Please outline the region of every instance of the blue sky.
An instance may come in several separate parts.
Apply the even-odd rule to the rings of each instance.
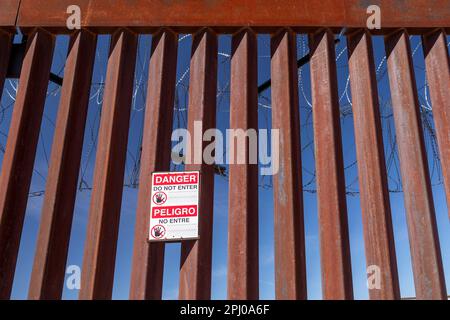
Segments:
[[[101,85],[105,77],[109,36],[101,36],[99,40],[93,80],[80,177],[80,185],[91,186],[95,159],[96,140],[101,110]],[[212,295],[213,299],[226,299],[228,180],[217,175],[215,179]],[[260,178],[259,198],[260,214],[260,298],[265,299],[274,299],[273,220],[273,197],[270,178]],[[137,189],[124,187],[113,297],[124,300],[128,297],[137,195]],[[131,120],[125,183],[130,184],[135,178],[134,166],[141,137],[146,93],[146,83],[151,36],[141,36],[136,71],[136,87]],[[389,183],[392,190],[399,189],[400,184],[398,161],[392,141],[395,134],[391,113],[388,77],[385,71],[383,38],[375,37],[374,42],[375,63],[377,71],[387,166],[389,170]],[[34,255],[43,196],[29,198],[12,296],[15,300],[27,298],[28,288]],[[304,192],[308,298],[321,299],[320,260],[316,193]],[[394,192],[390,196],[402,297],[415,296],[409,250],[403,194]],[[347,195],[348,214],[355,299],[367,299],[364,246],[359,195]],[[59,100],[59,89],[50,83],[36,160],[31,192],[45,190],[45,182]],[[302,68],[299,86],[303,173],[303,183],[307,192],[316,189],[313,177],[314,169],[310,99],[309,66]],[[433,145],[428,133],[425,137],[429,158],[429,165],[433,183],[433,193],[447,285],[450,288],[450,229],[444,192],[439,173],[439,168],[433,156]],[[219,129],[224,130],[229,126],[229,85],[231,41],[231,36],[219,36],[219,63],[217,116]],[[90,190],[79,190],[77,197],[67,265],[81,265],[89,210]],[[177,81],[178,102],[174,118],[174,128],[185,126],[186,118],[188,73],[191,43],[191,37],[180,35]],[[357,192],[358,186],[352,115],[344,112],[341,123],[347,190]],[[163,299],[176,299],[178,292],[178,274],[180,258],[180,244],[167,244],[166,250]],[[350,111],[351,94],[347,84],[348,70],[345,37],[336,48],[340,99],[342,111]],[[430,104],[425,87],[424,61],[419,37],[411,37],[411,44],[414,54],[414,63],[421,104],[426,107]],[[15,82],[7,82],[2,97],[2,110],[0,126],[0,144],[5,146],[12,110]],[[268,35],[259,35],[258,40],[258,75],[260,84],[270,77],[270,41]],[[67,36],[58,36],[52,71],[62,75],[68,41]],[[270,129],[270,89],[260,98],[259,127]],[[303,35],[298,35],[298,57],[307,54],[307,38]],[[63,299],[77,299],[78,291],[64,288]],[[0,152],[0,162],[4,154]]]

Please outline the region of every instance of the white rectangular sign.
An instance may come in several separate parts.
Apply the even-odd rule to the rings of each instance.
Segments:
[[[152,174],[152,186],[150,216],[149,241],[175,241],[193,239],[198,239],[198,224],[199,214],[198,210],[200,173],[198,171],[192,172],[156,172]]]

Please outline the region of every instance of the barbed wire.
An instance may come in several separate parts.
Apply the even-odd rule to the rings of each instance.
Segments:
[[[131,121],[137,121],[138,125],[133,129],[139,132],[136,142],[128,146],[126,173],[124,188],[138,188],[143,135],[144,116],[147,84],[150,43],[140,37],[132,99]],[[101,67],[97,69],[99,81],[92,83],[89,100],[91,115],[87,121],[85,140],[80,170],[78,188],[79,192],[92,190],[89,175],[92,171],[98,140],[98,133],[102,110],[107,53],[99,47],[96,54],[96,62]],[[387,90],[379,95],[389,187],[391,193],[402,193],[402,186],[399,161],[390,95]],[[436,135],[433,123],[432,106],[429,99],[428,84],[425,76],[423,87],[418,88],[421,115],[428,154],[431,161],[430,172],[433,186],[441,185],[443,181]],[[308,70],[309,66],[303,66],[298,69],[298,81],[301,116],[302,144],[301,148],[302,158],[314,159],[314,138],[311,133],[313,122]],[[354,123],[347,124],[345,118],[352,118],[352,103],[347,59],[343,58],[348,49],[343,33],[338,36],[341,40],[336,47],[336,61],[341,78],[345,79],[344,86],[339,95],[342,125],[351,129]],[[177,79],[174,109],[174,128],[186,128],[188,106],[190,65],[178,65],[180,71]],[[229,113],[230,77],[229,73],[232,53],[222,49],[218,52],[219,66],[219,78],[217,92],[217,111]],[[7,136],[3,129],[14,104],[18,88],[18,81],[9,79],[5,85],[3,102],[0,106],[0,153],[4,154]],[[259,95],[258,101],[261,129],[271,129],[271,103],[270,90]],[[345,171],[349,181],[346,186],[347,196],[359,196],[357,169],[357,159],[351,159],[345,166]],[[314,161],[303,161],[303,192],[316,193],[316,174]],[[41,131],[39,148],[48,172],[49,158],[48,138]],[[387,73],[385,54],[376,65],[376,77],[379,84],[383,82]],[[297,40],[297,50],[300,56],[304,56],[308,53],[307,35],[298,35]],[[260,176],[259,185],[263,190],[273,188],[273,180],[271,176]],[[184,46],[189,46],[192,39],[191,35],[179,35],[179,47],[182,51]],[[50,86],[46,95],[56,97],[60,95],[60,86]],[[220,178],[228,182],[228,166],[224,165],[217,173]],[[64,55],[59,50],[58,55],[61,64],[58,69],[58,76],[64,71]],[[45,189],[29,192],[29,197],[42,197],[45,193]],[[263,50],[270,50],[269,38],[262,38]],[[45,181],[46,173],[35,168],[35,174]],[[412,52],[413,58],[421,46],[420,38]],[[184,166],[172,164],[170,170],[177,171],[182,170]],[[54,120],[44,113],[45,120],[54,127]],[[263,53],[257,57],[260,59],[267,59],[271,56]],[[415,64],[416,69],[424,68]],[[411,37],[409,41],[413,42],[415,38]]]

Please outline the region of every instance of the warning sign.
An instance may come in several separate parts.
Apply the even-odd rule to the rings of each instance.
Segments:
[[[152,174],[152,187],[150,216],[149,241],[174,241],[192,239],[198,239],[198,222],[199,214],[198,210],[199,194],[199,184],[200,174],[197,172],[157,172]]]

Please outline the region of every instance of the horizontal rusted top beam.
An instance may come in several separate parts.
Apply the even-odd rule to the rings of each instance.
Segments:
[[[0,0],[0,27],[14,27],[16,24],[16,19],[18,14],[19,8],[20,0]]]
[[[225,32],[248,25],[258,30],[270,32],[273,28],[286,26],[307,31],[310,28],[327,27],[339,29],[343,27],[354,28],[365,28],[368,16],[367,9],[368,5],[378,5],[381,9],[381,25],[384,30],[402,27],[414,30],[437,28],[450,28],[450,7],[447,0],[315,0],[151,0],[0,0],[0,26],[17,26],[22,28],[39,27],[54,29],[60,32],[65,32],[68,6],[77,4],[81,9],[82,26],[106,32],[118,27],[129,27],[144,31],[159,27],[172,27],[181,32],[185,31],[189,32],[198,27],[210,27]],[[19,1],[21,6],[17,11]]]

